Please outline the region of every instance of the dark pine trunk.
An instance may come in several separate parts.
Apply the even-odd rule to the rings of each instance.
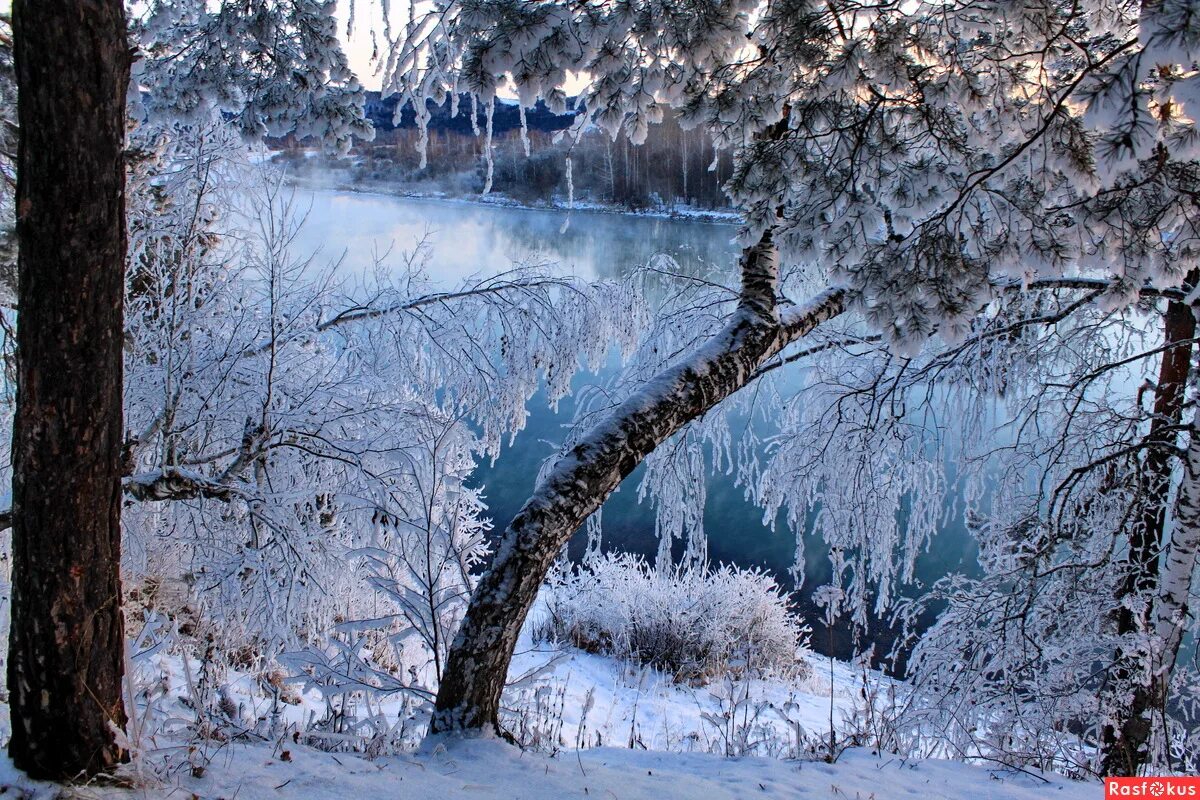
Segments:
[[[123,758],[110,728],[126,723],[122,704],[123,646],[119,567],[121,482],[123,286],[125,251],[123,142],[130,60],[123,0],[15,0],[13,18],[20,129],[17,198],[19,257],[18,387],[13,440],[13,602],[8,677],[13,732],[9,750],[15,764],[37,778],[66,779],[107,770]]]
[[[1170,301],[1163,321],[1165,350],[1161,360],[1141,480],[1142,510],[1130,533],[1129,570],[1121,588],[1122,598],[1146,598],[1145,611],[1135,611],[1136,602],[1123,607],[1118,614],[1117,629],[1122,636],[1149,629],[1150,598],[1158,586],[1160,551],[1165,547],[1166,514],[1187,384],[1190,372],[1197,321],[1191,306],[1183,301]],[[1118,653],[1110,679],[1117,694],[1114,709],[1115,722],[1105,726],[1102,737],[1101,770],[1105,776],[1130,776],[1138,774],[1148,755],[1146,749],[1152,729],[1150,714],[1165,702],[1165,683],[1153,677],[1146,678],[1150,665],[1137,663],[1143,655]],[[1196,286],[1197,274],[1192,272],[1184,283],[1189,288]]]

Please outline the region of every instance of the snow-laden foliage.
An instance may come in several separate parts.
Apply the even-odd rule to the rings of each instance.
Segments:
[[[978,546],[977,570],[941,579],[919,602],[903,601],[900,610],[916,635],[907,669],[918,690],[901,723],[963,755],[1083,774],[1102,769],[1100,744],[1162,672],[1174,687],[1147,715],[1147,763],[1175,771],[1196,758],[1195,743],[1186,744],[1196,713],[1184,690],[1197,679],[1178,648],[1181,631],[1197,632],[1194,619],[1177,619],[1156,630],[1152,610],[1173,608],[1161,595],[1169,576],[1160,555],[1191,524],[1171,509],[1176,488],[1188,479],[1174,465],[1180,431],[1195,439],[1195,429],[1169,417],[1161,396],[1171,388],[1150,384],[1165,350],[1160,332],[1162,307],[1150,299],[1133,310],[1105,312],[1091,302],[1106,287],[1096,284],[999,301],[980,317],[961,344],[909,360],[852,337],[811,358],[806,390],[798,393],[757,491],[770,502],[782,503],[797,525],[816,507],[818,526],[831,544],[856,613],[867,596],[861,574],[890,570],[879,585],[880,596],[897,579],[911,584],[913,563],[947,514],[965,521]],[[931,630],[921,631],[926,611],[941,612]],[[1196,561],[1194,549],[1187,558],[1184,596]],[[960,495],[962,507],[944,501],[948,488]],[[1136,554],[1149,536],[1150,563]],[[874,524],[861,515],[881,510]]]
[[[805,674],[809,666],[804,656],[807,633],[791,612],[788,599],[771,576],[763,572],[730,567],[685,566],[672,570],[656,569],[630,554],[596,554],[583,564],[560,571],[543,590],[544,614],[535,634],[538,638],[564,642],[591,652],[604,653],[661,669],[681,681],[705,682],[722,676],[773,674],[794,677]]]
[[[698,265],[693,274],[686,275],[672,258],[660,254],[634,271],[628,281],[650,310],[648,321],[626,359],[602,385],[585,386],[576,400],[574,417],[561,449],[566,452],[594,425],[637,392],[661,370],[673,364],[684,354],[704,343],[737,301],[736,291],[723,287],[729,272],[723,265]],[[646,472],[637,489],[639,499],[653,504],[659,542],[656,565],[663,569],[672,567],[675,542],[684,542],[683,564],[700,566],[707,562],[707,539],[703,521],[707,476],[714,471],[732,470],[737,461],[727,412],[704,415],[657,449],[645,460]],[[590,519],[591,548],[599,548],[602,535],[601,514]],[[743,411],[746,394],[728,400],[723,407]],[[543,473],[554,466],[552,460],[543,465]]]
[[[267,0],[207,2],[203,0],[156,0],[135,6],[134,39],[143,52],[135,67],[133,90],[147,89],[143,104],[152,116],[194,123],[206,121],[215,109],[230,116],[247,139],[258,141],[264,136],[312,136],[341,152],[348,151],[352,138],[371,139],[374,131],[363,115],[364,92],[340,48],[334,0],[296,0],[284,3]]]
[[[393,86],[421,104],[464,89],[486,100],[509,88],[525,103],[558,101],[571,75],[583,82],[581,104],[592,123],[635,141],[668,105],[735,151],[736,171],[727,188],[746,213],[745,244],[767,237],[782,249],[784,297],[815,281],[841,283],[863,318],[787,350],[762,373],[810,356],[850,354],[865,360],[834,359],[801,396],[778,380],[701,417],[649,456],[642,494],[656,498],[662,563],[674,537],[689,536],[688,560],[702,558],[704,479],[713,468],[732,470],[772,521],[781,510],[798,533],[812,525],[825,536],[857,621],[886,610],[948,512],[943,498],[952,486],[975,504],[996,499],[1006,512],[1109,533],[1109,595],[1093,601],[1120,631],[1108,640],[1111,683],[1093,695],[1104,708],[1092,732],[1107,741],[1129,688],[1155,674],[1132,633],[1135,597],[1174,620],[1188,590],[1160,599],[1145,538],[1119,518],[1091,519],[1103,507],[1137,520],[1168,506],[1169,479],[1134,479],[1141,466],[1161,474],[1182,424],[1168,419],[1146,448],[1152,416],[1098,400],[1096,386],[1131,364],[1134,382],[1151,373],[1157,352],[1122,352],[1122,326],[1084,325],[1101,343],[1053,342],[1054,327],[1082,309],[1095,315],[1129,306],[1145,294],[1195,286],[1184,281],[1195,259],[1195,156],[1192,3],[1031,3],[677,2],[514,3],[508,0],[436,3],[427,17],[413,16],[386,64]],[[579,431],[641,397],[646,380],[708,341],[730,315],[736,296],[699,281],[666,310],[618,381],[580,404]],[[990,466],[1007,481],[1030,480],[1030,471],[1046,474],[1041,488],[990,492],[975,477],[983,467],[946,464],[985,455],[998,443],[977,433],[1008,420],[1018,459]],[[760,407],[780,431],[765,442],[747,425],[733,438],[729,412],[746,418]],[[1103,477],[1131,488],[1115,504],[1076,504]],[[997,392],[1028,398],[1038,408],[1010,419],[987,402]],[[1026,331],[1052,335],[1045,347],[1019,346]],[[913,358],[936,334],[947,349]],[[1057,391],[1063,368],[1073,371],[1065,393]],[[1056,434],[1063,408],[1075,421]],[[1132,465],[1124,476],[1113,466],[1123,455]]]
[[[877,614],[887,608],[946,513],[942,498],[953,485],[975,503],[998,496],[1008,512],[1110,536],[1111,596],[1102,603],[1116,626],[1110,683],[1094,694],[1103,707],[1096,735],[1082,739],[1104,751],[1102,770],[1112,772],[1114,745],[1141,739],[1146,704],[1179,641],[1195,547],[1187,527],[1163,526],[1181,424],[1169,382],[1156,387],[1153,417],[1100,405],[1094,397],[1122,366],[1134,365],[1134,381],[1150,373],[1150,351],[1134,357],[1090,346],[1068,353],[1018,345],[1025,328],[1037,338],[1081,309],[1096,314],[1128,307],[1148,292],[1186,302],[1195,255],[1194,2],[905,3],[623,0],[578,3],[522,3],[511,0],[448,0],[414,11],[385,58],[387,85],[423,108],[465,90],[486,101],[511,88],[526,107],[538,99],[562,106],[569,80],[582,82],[581,118],[638,143],[667,106],[735,152],[735,171],[726,188],[746,213],[741,296],[699,282],[666,311],[676,319],[653,327],[615,387],[581,404],[576,449],[586,450],[615,426],[637,429],[637,410],[685,358],[720,346],[710,336],[747,308],[778,322],[776,305],[808,282],[842,284],[847,304],[865,319],[778,354],[771,349],[734,388],[803,357],[848,351],[863,361],[818,375],[807,398],[790,400],[781,380],[763,392],[781,432],[770,441],[730,436],[729,411],[751,415],[759,398],[724,400],[730,391],[712,392],[699,421],[636,452],[649,465],[642,491],[659,501],[660,564],[676,536],[689,535],[688,559],[701,560],[704,473],[725,464],[773,520],[781,509],[798,531],[813,521],[830,543],[836,577],[861,623],[872,596]],[[1022,358],[1042,358],[1029,375],[1052,381],[1067,364],[1069,390],[1038,384],[1026,397],[1066,399],[1067,417],[1098,416],[1086,442],[1076,428],[1054,433],[1062,417],[1017,407],[1012,430],[1014,460],[992,466],[1008,480],[1046,476],[1041,489],[985,493],[968,468],[947,469],[945,463],[985,455],[971,434],[1007,417],[986,406],[990,379],[1017,397]],[[1105,476],[1121,487],[1121,456],[1149,475],[1075,508]],[[759,271],[757,255],[778,246],[782,281]],[[714,388],[702,356],[687,388]],[[1052,443],[1028,459],[1021,448],[1049,430]],[[1092,515],[1123,507],[1138,527]],[[917,356],[936,334],[947,349]],[[1137,645],[1152,623],[1161,644]],[[542,475],[544,487],[565,474],[557,465]],[[964,429],[961,442],[941,436],[947,426]],[[1050,293],[1047,313],[1034,309]]]
[[[1187,522],[1171,510],[1180,475],[1180,434],[1194,430],[1165,412],[1156,383],[1163,355],[1193,344],[1191,337],[1165,348],[1161,330],[1168,300],[1185,294],[1143,289],[1135,307],[1105,310],[1110,283],[1083,279],[1000,287],[960,341],[913,358],[899,357],[859,320],[849,318],[823,328],[763,367],[755,384],[685,428],[646,459],[640,493],[654,501],[660,536],[660,566],[670,570],[672,539],[685,538],[685,564],[703,558],[705,484],[716,470],[739,481],[770,523],[781,515],[798,536],[796,577],[803,578],[804,535],[819,535],[829,547],[839,607],[859,627],[899,607],[915,638],[907,670],[922,690],[896,723],[910,747],[1085,774],[1098,770],[1099,746],[1112,724],[1158,671],[1176,625],[1196,636],[1195,620],[1166,610],[1166,633],[1155,632],[1151,608],[1164,608],[1153,568],[1130,555],[1147,528],[1146,513],[1166,515],[1161,540],[1151,543],[1154,563],[1195,564],[1195,554],[1165,540]],[[668,362],[697,344],[734,302],[719,276],[679,276],[668,261],[657,261],[642,272],[644,294],[660,298],[654,324],[627,366],[604,389],[581,396],[576,424],[584,430]],[[1196,680],[1186,648],[1170,675],[1169,703],[1150,714],[1153,739],[1147,752],[1150,763],[1176,770],[1195,759],[1195,708],[1188,689]],[[978,563],[930,588],[917,603],[917,563],[943,529],[964,524],[979,545]],[[1184,577],[1179,591],[1195,605],[1196,589]],[[593,547],[602,526],[594,519]]]
[[[1197,139],[1192,121],[1196,76],[1188,71],[1197,49],[1193,2],[1132,4],[1107,0],[1004,3],[953,2],[875,3],[798,0],[616,0],[584,3],[526,3],[513,0],[443,0],[414,14],[404,28],[392,31],[384,66],[385,85],[422,105],[467,91],[488,102],[501,90],[514,91],[526,107],[539,98],[561,109],[570,79],[581,81],[586,118],[613,134],[639,142],[666,107],[679,109],[685,122],[706,127],[719,144],[736,149],[737,166],[727,188],[746,213],[746,243],[770,228],[786,259],[847,284],[869,321],[900,349],[909,352],[936,332],[951,341],[965,335],[980,304],[992,296],[997,279],[1023,281],[1085,272],[1113,279],[1112,300],[1127,301],[1141,284],[1177,285],[1195,253],[1195,214],[1188,205]]]
[[[425,468],[417,480],[420,513],[406,518],[391,518],[381,511],[379,523],[383,529],[376,544],[354,552],[371,587],[397,610],[390,622],[401,645],[408,638],[416,638],[417,654],[424,654],[431,663],[422,665],[412,653],[402,653],[396,663],[417,664],[419,672],[433,671],[423,679],[432,686],[439,680],[449,646],[466,607],[475,572],[488,554],[484,536],[491,526],[483,517],[485,507],[479,491],[463,485],[475,463],[454,429],[426,424],[419,440],[428,457],[422,461]],[[346,628],[362,627],[375,628],[389,619],[377,612],[367,621],[346,623]]]
[[[843,601],[862,625],[867,615],[886,612],[900,585],[912,582],[915,561],[942,523],[946,480],[939,463],[944,456],[937,440],[926,435],[920,418],[897,424],[884,435],[874,429],[878,414],[870,388],[853,394],[873,380],[876,361],[838,357],[848,349],[878,340],[863,333],[861,321],[849,321],[839,326],[826,326],[760,370],[751,389],[731,397],[672,437],[645,460],[645,472],[638,486],[638,498],[652,503],[659,540],[657,566],[670,569],[675,543],[683,542],[683,564],[704,564],[707,559],[707,537],[703,519],[708,481],[717,473],[742,486],[748,498],[763,508],[766,526],[782,518],[799,538],[809,532],[825,537],[834,559],[834,570],[849,591]],[[654,374],[702,343],[737,302],[737,294],[723,285],[728,273],[719,268],[684,276],[672,260],[660,256],[633,276],[640,292],[654,305],[653,321],[628,362],[603,387],[581,392],[568,442],[637,391]],[[804,570],[803,540],[798,541],[794,574],[802,581]],[[603,528],[599,517],[593,521],[597,539]],[[799,379],[788,371],[805,370]]]

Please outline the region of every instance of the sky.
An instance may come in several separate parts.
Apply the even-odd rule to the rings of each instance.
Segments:
[[[383,22],[379,0],[338,0],[336,15],[339,23],[338,28],[350,66],[366,88],[378,90],[382,79],[375,73],[378,65],[371,62],[374,49],[374,41],[378,40],[381,56],[385,53],[385,45],[382,34]],[[408,2],[404,0],[382,0],[390,3],[392,23],[401,25],[408,15]],[[347,24],[352,10],[354,15],[354,31],[348,35]],[[372,30],[377,32],[373,41]]]

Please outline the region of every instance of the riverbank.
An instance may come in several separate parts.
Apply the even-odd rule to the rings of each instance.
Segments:
[[[325,178],[291,173],[288,180],[292,185],[311,191],[329,190],[408,199],[433,200],[522,210],[593,213],[657,219],[692,221],[710,224],[737,225],[742,221],[739,212],[702,209],[679,205],[668,208],[650,209],[631,209],[615,205],[579,200],[569,203],[553,198],[534,203],[525,202],[494,192],[487,195],[469,195],[440,191],[421,191],[386,182],[360,181],[336,178],[332,171]]]

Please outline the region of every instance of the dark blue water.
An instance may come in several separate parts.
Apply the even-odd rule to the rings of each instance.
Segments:
[[[468,277],[494,274],[509,268],[512,259],[553,259],[560,273],[592,278],[622,275],[659,253],[672,255],[686,273],[710,272],[713,268],[733,270],[739,249],[730,241],[736,229],[730,225],[574,211],[564,230],[565,212],[332,191],[300,192],[300,206],[311,209],[296,247],[320,251],[324,258],[344,257],[340,268],[353,275],[372,268],[372,253],[411,247],[415,239],[430,232],[433,248],[429,274],[451,286]],[[812,648],[844,658],[874,643],[877,654],[889,651],[896,634],[886,619],[871,620],[867,630],[855,630],[845,621],[828,631],[809,593],[831,579],[824,541],[804,530],[805,574],[799,587],[791,576],[797,535],[781,518],[772,529],[727,475],[710,478],[704,515],[711,562],[766,569],[795,594],[797,608],[813,630]],[[481,464],[473,481],[483,486],[498,535],[531,493],[540,464],[556,451],[552,443],[561,441],[575,409],[570,397],[561,402],[557,413],[550,411],[541,393],[530,401],[528,425],[492,464]],[[632,551],[652,559],[657,552],[653,507],[638,502],[636,489],[644,471],[639,467],[607,502],[603,510],[604,548]],[[900,591],[910,596],[951,571],[974,572],[975,542],[953,513],[928,551],[918,560],[917,583]],[[610,376],[612,367],[606,376],[578,375],[573,383],[577,389]],[[581,554],[583,542],[578,535],[570,551]],[[949,506],[961,499],[953,495],[945,500]]]
[[[865,629],[858,629],[847,619],[838,620],[830,631],[823,619],[823,611],[812,600],[812,591],[831,580],[827,546],[813,530],[811,514],[804,535],[805,568],[802,582],[792,577],[797,535],[781,514],[773,526],[767,524],[760,509],[746,500],[743,489],[723,474],[709,477],[704,518],[711,562],[761,568],[771,573],[783,587],[793,592],[795,608],[812,630],[811,647],[819,653],[846,659],[873,647],[875,665],[901,675],[906,655],[902,649],[890,657],[900,631],[888,618],[869,619]],[[541,392],[531,400],[529,424],[501,454],[494,465],[485,463],[476,469],[473,484],[483,487],[498,536],[532,492],[540,465],[557,451],[552,443],[561,441],[574,412],[571,397],[560,402],[558,413],[549,410]],[[602,508],[603,549],[639,553],[652,562],[659,550],[652,505],[638,502],[637,489],[645,470],[639,466],[622,484]],[[954,509],[961,507],[962,496],[956,491],[946,498],[947,518],[927,552],[918,557],[914,584],[898,587],[900,596],[916,597],[933,582],[951,572],[975,573],[977,547]],[[580,530],[569,545],[570,557],[579,559],[586,545],[586,535]],[[929,624],[938,609],[934,607],[921,621],[918,630]],[[576,386],[595,380],[595,376],[578,376]],[[676,542],[675,556],[682,557],[683,542]]]

